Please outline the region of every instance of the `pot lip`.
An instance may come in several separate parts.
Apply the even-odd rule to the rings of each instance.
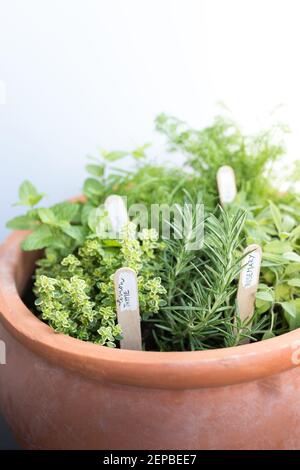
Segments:
[[[267,340],[235,347],[202,351],[172,352],[135,351],[114,349],[79,340],[53,331],[48,325],[40,320],[26,307],[17,291],[17,272],[21,269],[25,254],[20,248],[20,244],[27,234],[24,230],[11,233],[0,248],[0,317],[6,330],[28,349],[42,357],[51,363],[84,375],[93,379],[131,386],[166,389],[189,389],[224,386],[263,379],[296,367],[300,362],[300,329]]]

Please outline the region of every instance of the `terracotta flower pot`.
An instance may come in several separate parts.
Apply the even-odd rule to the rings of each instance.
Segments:
[[[22,447],[29,449],[291,449],[300,448],[300,368],[296,367],[299,360],[300,330],[263,342],[226,349],[197,352],[176,352],[172,353],[140,352],[112,349],[84,342],[56,333],[32,314],[24,304],[20,297],[33,270],[37,254],[21,252],[20,242],[24,237],[24,232],[14,232],[0,248],[0,339],[6,343],[6,365],[0,365],[0,400],[1,410]]]

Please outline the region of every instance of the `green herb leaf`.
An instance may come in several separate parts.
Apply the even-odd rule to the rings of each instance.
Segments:
[[[88,225],[91,231],[99,236],[100,236],[105,239],[105,234],[106,234],[109,227],[109,224],[106,211],[103,208],[99,207],[90,211],[88,219]]]
[[[132,153],[133,156],[136,160],[145,159],[146,157],[147,156],[145,151],[152,145],[149,143],[147,143],[142,146],[136,148]]]
[[[88,220],[90,212],[94,209],[95,209],[95,206],[93,204],[87,203],[83,206],[81,214],[81,223],[82,225],[86,225],[88,224]]]
[[[265,291],[258,291],[256,295],[256,298],[263,301],[270,302],[274,302],[274,296],[272,292],[271,291],[267,291],[263,290]]]
[[[290,276],[294,274],[295,273],[299,273],[300,271],[300,262],[294,262],[290,264],[285,268],[285,276]]]
[[[38,215],[42,223],[55,226],[56,224],[57,226],[57,220],[53,211],[49,208],[39,208],[38,211]]]
[[[89,179],[85,180],[83,191],[85,196],[89,198],[93,198],[101,195],[103,191],[103,188],[101,184],[98,180],[91,178],[87,178]]]
[[[109,161],[112,162],[117,161],[129,155],[129,153],[128,152],[120,151],[111,151],[113,152],[102,151],[101,153],[104,159]]]
[[[289,325],[291,331],[292,330],[300,327],[300,299],[296,299],[298,300],[293,300],[288,302],[284,302],[281,304],[284,310],[285,317]]]
[[[283,254],[283,258],[286,260],[299,263],[300,261],[300,255],[294,252],[287,252]]]
[[[65,221],[72,222],[77,216],[80,208],[80,204],[69,202],[65,201],[67,202],[60,203],[55,205],[51,208],[55,216],[58,221]]]
[[[104,173],[104,169],[105,169],[104,165],[91,164],[87,164],[89,165],[86,165],[86,169],[88,173],[94,176],[98,177],[102,177]]]
[[[23,215],[25,216],[18,216],[14,218],[7,222],[6,227],[10,229],[17,230],[31,230],[35,228],[36,228],[39,223],[39,222],[28,215]]]
[[[288,285],[294,287],[300,287],[300,278],[294,278],[292,280],[291,278],[288,282]]]
[[[285,232],[289,233],[290,236],[290,233],[294,228],[297,223],[294,217],[291,216],[287,214],[286,213],[283,217],[282,222],[282,231]]]
[[[62,228],[63,232],[75,240],[80,244],[83,244],[85,239],[87,235],[87,231],[84,227],[80,226],[69,225]]]
[[[282,230],[282,216],[280,210],[274,203],[270,201],[269,204],[273,220],[278,232],[280,233]]]
[[[32,207],[33,206],[37,204],[43,198],[43,194],[39,194],[37,190],[33,184],[29,181],[25,180],[21,185],[19,189],[19,201],[16,205],[23,205]]]
[[[45,225],[41,225],[33,232],[22,242],[22,246],[23,250],[28,251],[37,250],[42,249],[52,244],[54,240],[50,227],[49,227]]]
[[[275,337],[275,335],[272,331],[268,331],[266,332],[265,332],[262,338],[262,340],[265,340],[270,339]]]
[[[281,254],[292,251],[292,247],[290,243],[286,242],[279,241],[275,240],[266,244],[264,247],[264,251],[267,252],[277,254]]]

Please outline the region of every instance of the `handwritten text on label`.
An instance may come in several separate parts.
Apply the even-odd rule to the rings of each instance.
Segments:
[[[260,253],[256,250],[246,256],[242,273],[242,286],[247,289],[256,285],[258,281],[259,274],[260,268]]]
[[[120,273],[118,283],[117,290],[118,296],[117,301],[120,311],[133,310],[137,310],[138,306],[137,302],[138,296],[135,277],[134,274],[135,273],[127,272]]]

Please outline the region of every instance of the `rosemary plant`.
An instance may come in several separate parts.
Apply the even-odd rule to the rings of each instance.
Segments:
[[[163,253],[163,263],[164,269],[162,275],[163,284],[167,286],[167,305],[161,308],[158,315],[152,320],[154,324],[154,333],[161,350],[195,350],[237,345],[241,341],[246,338],[253,338],[260,330],[263,322],[255,320],[249,328],[246,322],[241,322],[238,316],[235,302],[237,291],[237,281],[241,268],[243,256],[241,234],[243,230],[246,216],[246,212],[240,211],[234,213],[226,212],[220,208],[218,216],[210,215],[206,220],[203,247],[199,252],[187,251],[185,239],[176,241],[170,240],[166,242],[167,248]]]

